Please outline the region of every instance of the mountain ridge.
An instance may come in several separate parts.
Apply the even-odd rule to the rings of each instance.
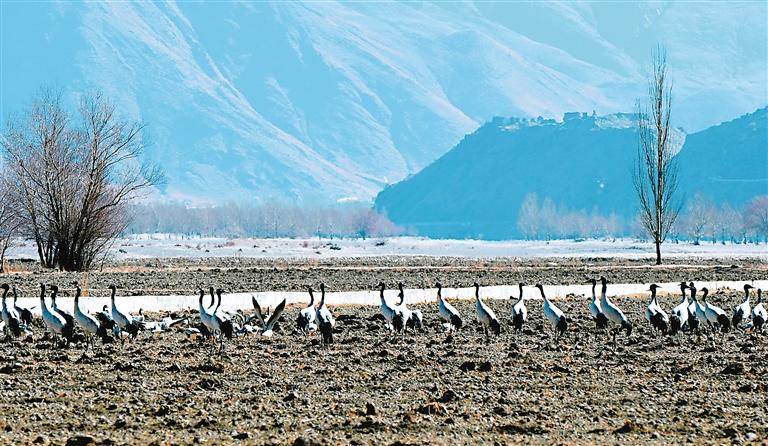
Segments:
[[[555,206],[607,215],[613,214],[630,221],[638,213],[631,176],[637,148],[637,129],[632,113],[619,113],[601,117],[584,113],[566,113],[563,120],[543,119],[495,118],[464,138],[450,151],[420,172],[382,190],[375,199],[375,208],[397,224],[431,237],[511,238],[521,236],[517,226],[520,209],[525,199],[532,194],[540,199],[550,199]],[[755,196],[768,193],[768,146],[766,134],[768,108],[763,108],[688,136],[678,129],[674,131],[680,184],[677,197],[683,200],[700,192],[719,204],[726,203],[738,208]],[[720,172],[731,179],[724,189],[723,182],[713,181],[710,172]],[[740,141],[736,150],[723,145],[721,141]],[[744,170],[746,162],[758,167]]]
[[[41,85],[61,85],[73,104],[81,92],[97,88],[115,100],[124,115],[147,123],[152,137],[148,158],[166,167],[168,181],[163,197],[192,202],[251,201],[279,200],[306,203],[372,199],[381,188],[420,170],[493,115],[558,116],[569,109],[596,110],[603,114],[629,109],[644,90],[644,65],[658,39],[668,42],[682,127],[701,128],[765,102],[765,4],[747,2],[737,5],[680,6],[674,3],[642,3],[621,9],[610,5],[561,3],[498,5],[483,3],[199,3],[172,2],[2,3],[2,119],[23,107]],[[543,20],[554,25],[543,31],[529,24]]]

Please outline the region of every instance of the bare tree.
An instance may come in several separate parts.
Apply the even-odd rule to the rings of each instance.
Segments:
[[[758,244],[761,236],[765,242],[768,243],[768,195],[764,195],[756,197],[749,202],[744,211],[744,224],[748,231],[754,234],[756,243]]]
[[[692,238],[694,245],[699,245],[708,228],[713,227],[712,217],[713,219],[713,204],[700,193],[697,193],[692,200],[687,203],[682,219],[682,231]]]
[[[640,202],[640,219],[642,226],[654,242],[656,250],[656,264],[662,264],[661,245],[665,240],[676,220],[680,209],[680,204],[674,200],[677,187],[677,165],[674,159],[671,137],[671,120],[672,83],[667,74],[666,51],[660,46],[654,53],[652,63],[652,73],[649,81],[648,106],[638,105],[638,153],[632,180]]]
[[[525,197],[521,205],[517,221],[517,228],[527,240],[532,240],[538,237],[540,228],[539,225],[539,215],[538,198],[536,193],[529,192]]]
[[[37,245],[42,266],[71,271],[87,270],[125,228],[128,222],[128,205],[147,193],[162,180],[162,172],[156,167],[143,161],[144,144],[142,138],[143,125],[120,119],[114,106],[99,94],[87,95],[81,100],[77,126],[72,123],[72,117],[61,107],[59,95],[43,93],[27,114],[11,122],[2,143],[4,159],[9,173],[7,181],[16,199],[24,225]]]
[[[5,184],[0,183],[0,273],[6,272],[5,267],[5,256],[7,251],[11,245],[13,239],[17,234],[21,226],[21,222],[18,216],[17,207],[13,197],[9,192]]]

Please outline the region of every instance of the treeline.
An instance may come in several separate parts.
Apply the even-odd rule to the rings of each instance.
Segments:
[[[673,237],[680,239],[688,240],[697,245],[705,241],[716,243],[751,243],[768,242],[768,195],[756,197],[741,209],[737,209],[728,204],[718,205],[702,194],[696,194],[687,204],[678,219],[673,229]]]
[[[552,199],[548,197],[540,200],[536,193],[528,193],[522,203],[518,216],[517,227],[521,235],[527,240],[543,240],[589,238],[618,237],[640,233],[636,227],[632,227],[622,218],[616,214],[604,215],[595,210],[588,212],[584,210],[573,210],[562,204],[556,205]]]
[[[697,244],[707,241],[714,243],[751,243],[768,242],[768,195],[755,197],[743,208],[737,209],[728,204],[717,205],[702,194],[697,194],[688,201],[679,214],[670,232],[671,241],[688,241]],[[636,220],[623,218],[615,214],[604,215],[595,209],[589,212],[585,210],[573,210],[561,204],[557,205],[548,197],[541,199],[533,192],[525,197],[518,214],[517,229],[524,238],[531,240],[539,240],[620,237],[627,236],[645,238],[647,234]]]
[[[133,219],[126,229],[125,233],[173,233],[206,236],[277,238],[317,237],[328,238],[361,237],[360,238],[401,235],[405,232],[384,216],[379,214],[367,207],[357,204],[348,204],[324,207],[301,207],[273,202],[257,205],[228,204],[209,207],[192,207],[179,203],[154,203],[134,206],[132,210]]]

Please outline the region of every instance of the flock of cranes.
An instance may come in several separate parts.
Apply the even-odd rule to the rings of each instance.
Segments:
[[[711,333],[726,333],[732,328],[749,328],[760,332],[768,317],[762,298],[762,291],[757,289],[757,302],[753,308],[750,303],[751,284],[744,285],[744,300],[733,309],[731,317],[722,309],[707,301],[708,288],[701,288],[701,295],[693,282],[679,284],[682,292],[681,302],[667,313],[657,302],[657,284],[649,286],[650,297],[644,316],[654,332],[672,335],[682,332],[699,334],[705,329]],[[90,314],[82,310],[79,302],[82,292],[77,282],[72,315],[56,305],[58,286],[41,284],[40,307],[43,323],[50,335],[62,346],[69,345],[79,334],[87,349],[98,336],[104,343],[116,337],[124,341],[126,337],[136,338],[141,330],[163,331],[190,318],[172,319],[168,317],[158,322],[145,321],[142,315],[134,316],[119,310],[115,303],[116,287],[111,284],[111,309],[105,305],[102,311]],[[262,310],[256,299],[252,298],[255,313],[247,318],[242,312],[231,314],[221,310],[223,290],[209,287],[210,305],[205,304],[206,291],[199,287],[199,326],[184,329],[190,334],[194,333],[218,342],[220,351],[224,350],[224,340],[248,333],[257,333],[263,336],[272,336],[286,305],[285,299],[271,312]],[[596,291],[599,280],[589,279],[593,293],[587,306],[597,333],[609,331],[615,344],[617,335],[622,332],[630,337],[634,325],[625,314],[607,295],[608,282],[605,277],[600,277],[600,298]],[[420,330],[424,324],[422,312],[417,309],[409,309],[405,302],[404,284],[398,283],[398,303],[393,305],[384,298],[385,284],[379,282],[380,310],[387,329],[396,335],[403,335],[408,331]],[[299,311],[296,321],[298,329],[306,335],[317,330],[322,334],[322,344],[332,344],[336,321],[325,302],[326,286],[320,283],[320,303],[315,307],[314,288],[308,287],[309,303]],[[17,295],[15,287],[13,305],[6,304],[11,286],[2,283],[2,325],[7,337],[31,336],[32,309],[17,307]],[[493,310],[480,296],[481,285],[474,283],[476,318],[486,336],[501,334],[501,325]],[[550,325],[557,340],[568,330],[569,318],[546,296],[543,285],[536,284],[542,299],[543,315]],[[436,283],[438,313],[447,332],[459,330],[465,325],[459,311],[442,296],[442,284]],[[517,300],[512,307],[512,329],[517,332],[521,331],[528,318],[524,288],[521,282]],[[46,303],[47,291],[50,291],[50,307]]]

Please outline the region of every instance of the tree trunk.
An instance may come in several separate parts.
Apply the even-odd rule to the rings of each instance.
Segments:
[[[9,245],[9,239],[7,239],[2,241],[2,245],[0,247],[0,273],[4,273],[6,272],[5,263],[5,256],[7,249]]]
[[[656,253],[656,265],[660,265],[662,264],[661,251],[660,246],[661,244],[659,240],[657,240],[655,241]]]

